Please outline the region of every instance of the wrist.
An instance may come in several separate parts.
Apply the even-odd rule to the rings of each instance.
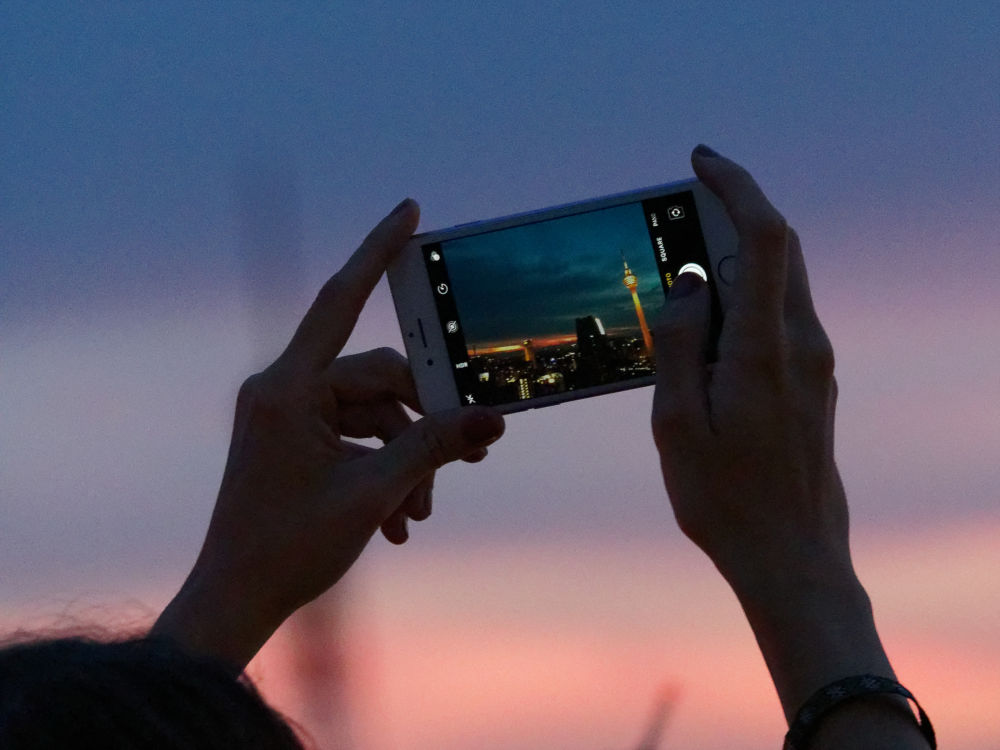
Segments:
[[[779,696],[786,717],[790,722],[799,707],[819,688],[850,675],[870,673],[895,678],[876,629],[870,599],[852,569],[824,571],[798,571],[775,577],[770,588],[759,582],[734,589],[759,644]]]
[[[196,566],[178,593],[165,608],[152,628],[152,634],[169,637],[190,651],[208,655],[231,664],[237,673],[242,670],[286,618],[275,608],[264,606],[263,599],[254,592],[254,582],[237,576],[212,574]]]

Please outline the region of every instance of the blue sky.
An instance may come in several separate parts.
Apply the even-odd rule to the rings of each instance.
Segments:
[[[996,207],[997,11],[991,3],[843,5],[831,8],[819,3],[707,4],[500,4],[486,8],[433,2],[407,8],[391,3],[241,4],[17,3],[5,3],[3,51],[3,241],[7,262],[2,299],[8,320],[59,299],[91,310],[129,300],[204,294],[234,261],[234,186],[254,162],[292,171],[301,196],[303,252],[311,265],[329,271],[380,212],[411,192],[424,203],[426,228],[657,183],[688,174],[687,150],[702,140],[749,163],[790,216],[819,231],[897,221],[908,227],[940,228],[943,213],[957,224],[984,220]],[[867,258],[892,267],[892,249],[875,245]],[[913,247],[928,260],[934,250]]]

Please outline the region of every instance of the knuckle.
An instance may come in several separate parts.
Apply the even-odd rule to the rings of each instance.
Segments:
[[[763,245],[784,244],[788,237],[788,226],[784,217],[777,210],[771,209],[764,212],[752,214],[747,223],[749,238],[756,244]]]
[[[384,346],[373,350],[372,355],[378,364],[394,372],[397,372],[404,368],[408,368],[408,361],[402,354],[392,347]]]
[[[357,296],[357,291],[339,271],[330,277],[320,289],[313,306],[322,309],[333,309],[345,303],[354,301]]]
[[[654,441],[658,449],[663,450],[676,443],[679,438],[689,432],[691,427],[695,420],[695,410],[686,404],[686,400],[680,399],[672,399],[655,405],[652,416],[652,429]]]
[[[402,363],[406,361],[402,354],[392,347],[388,346],[382,346],[375,350],[381,358],[383,358],[390,362],[398,363]]]
[[[429,421],[425,421],[421,435],[425,452],[432,463],[436,466],[440,466],[448,462],[449,455],[447,448],[447,444],[439,428],[433,423]]]
[[[784,379],[787,371],[787,347],[780,342],[770,345],[765,345],[759,340],[754,347],[742,347],[733,355],[740,370],[757,378],[773,383],[777,383]]]
[[[832,380],[835,367],[835,356],[832,344],[826,334],[821,331],[811,336],[800,346],[797,358],[801,367],[811,376],[825,383]]]
[[[258,428],[272,426],[284,419],[287,411],[281,389],[277,386],[272,377],[266,371],[251,376],[244,381],[239,390],[237,398],[237,411],[247,417],[252,425]]]
[[[255,373],[247,378],[241,385],[237,394],[237,409],[241,411],[245,411],[253,406],[257,399],[260,389],[261,373]]]
[[[317,295],[317,301],[334,301],[343,295],[347,287],[338,273],[331,276],[323,285],[320,289]]]

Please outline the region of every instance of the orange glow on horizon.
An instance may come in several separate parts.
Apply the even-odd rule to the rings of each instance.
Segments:
[[[476,346],[467,350],[470,357],[521,350],[525,349],[524,341],[530,340],[534,349],[566,344],[575,342],[577,338],[575,334],[569,334],[526,339],[520,339],[517,343],[505,342],[491,342],[481,346]]]
[[[469,357],[498,353],[511,352],[524,349],[523,341],[528,339],[522,339],[487,342],[483,344],[468,348],[467,352]],[[575,343],[577,339],[576,333],[536,337],[530,337],[534,350],[548,347]],[[626,335],[632,333],[641,333],[638,329],[626,327],[605,328],[607,335]]]

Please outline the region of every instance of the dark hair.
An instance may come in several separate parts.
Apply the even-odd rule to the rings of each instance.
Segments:
[[[14,644],[0,650],[0,749],[19,750],[84,746],[144,750],[191,750],[223,748],[303,748],[289,724],[266,704],[249,680],[236,677],[225,663],[187,653],[169,639],[148,637],[105,642],[79,636]]]

